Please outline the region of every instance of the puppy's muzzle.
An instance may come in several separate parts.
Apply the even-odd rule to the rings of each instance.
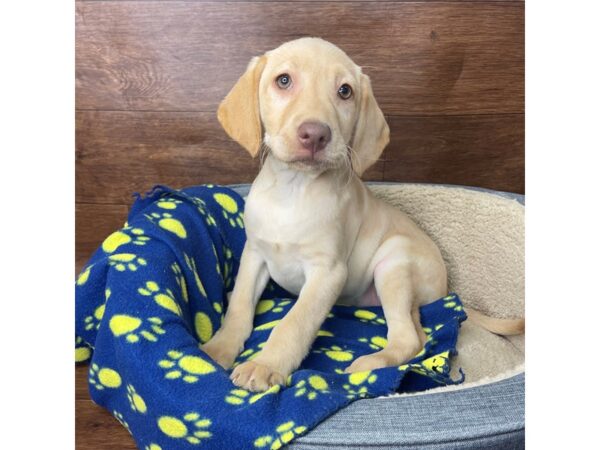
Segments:
[[[331,131],[330,127],[323,123],[319,122],[309,122],[311,121],[302,123],[297,130],[298,139],[302,147],[310,151],[313,156],[318,152],[323,150],[331,140]]]

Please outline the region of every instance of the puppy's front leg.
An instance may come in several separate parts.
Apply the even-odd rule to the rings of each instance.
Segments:
[[[328,313],[340,294],[346,281],[347,275],[347,269],[345,265],[340,263],[313,267],[307,270],[305,283],[294,306],[273,330],[262,351],[257,357],[236,367],[232,373],[231,378],[235,385],[253,391],[263,391],[276,384],[284,384],[287,378],[300,364],[306,355]]]
[[[259,253],[253,249],[252,245],[247,242],[241,255],[240,265],[234,287],[222,325],[213,337],[200,348],[224,368],[229,368],[242,349],[246,340],[250,335],[253,328],[254,313],[256,304],[268,281],[269,276],[265,261]]]

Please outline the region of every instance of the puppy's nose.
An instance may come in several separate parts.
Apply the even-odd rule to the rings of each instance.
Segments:
[[[324,149],[331,139],[331,130],[326,124],[319,122],[303,122],[298,129],[298,138],[302,146],[307,149],[312,151],[313,154]]]

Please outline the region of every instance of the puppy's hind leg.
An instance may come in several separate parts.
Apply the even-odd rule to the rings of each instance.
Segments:
[[[414,357],[420,350],[424,343],[425,336],[420,325],[418,310],[414,302],[414,292],[410,265],[404,262],[390,263],[390,264],[378,271],[376,269],[374,277],[375,284],[384,312],[388,327],[387,344],[385,348],[375,353],[359,357],[347,368],[345,372],[357,372],[371,370],[384,367],[398,366]]]

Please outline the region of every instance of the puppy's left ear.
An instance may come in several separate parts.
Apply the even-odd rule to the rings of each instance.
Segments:
[[[259,105],[259,82],[266,63],[266,56],[252,58],[246,70],[219,106],[217,116],[220,123],[229,136],[241,145],[255,158],[259,152],[262,138],[262,132]]]
[[[359,114],[355,129],[352,147],[356,154],[358,161],[353,161],[355,171],[360,177],[364,171],[376,162],[389,142],[389,127],[380,108],[375,100],[369,77],[362,73],[360,90],[361,94],[361,98]]]

